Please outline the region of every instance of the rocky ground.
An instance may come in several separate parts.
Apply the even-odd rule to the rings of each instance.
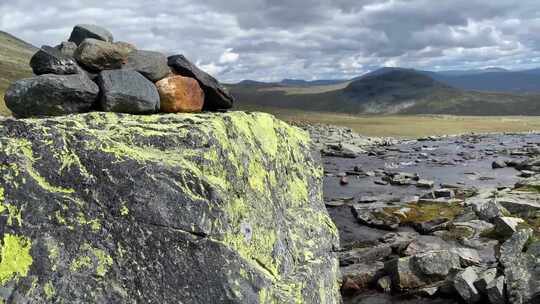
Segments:
[[[540,303],[540,139],[540,134],[500,134],[426,138],[408,141],[362,137],[345,128],[326,126],[300,126],[309,131],[321,149],[326,173],[324,190],[327,207],[340,232],[340,263],[342,274],[342,293],[346,303]]]

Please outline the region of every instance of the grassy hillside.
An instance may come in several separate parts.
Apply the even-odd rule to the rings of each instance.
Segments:
[[[313,112],[329,112],[355,114],[442,114],[465,115],[540,115],[540,95],[522,95],[506,93],[495,93],[459,90],[442,83],[422,73],[413,70],[395,69],[384,69],[348,82],[335,85],[323,86],[301,87],[260,85],[256,83],[244,83],[230,86],[231,91],[238,99],[237,107],[244,108],[265,107],[303,110]]]
[[[3,99],[4,93],[12,81],[32,75],[32,71],[28,64],[32,55],[38,50],[35,47],[7,33],[0,31],[0,115],[5,115],[10,113],[5,106]]]
[[[442,115],[354,115],[338,113],[310,112],[300,110],[252,106],[245,106],[245,110],[260,111],[271,113],[286,121],[339,125],[349,127],[360,134],[368,136],[387,136],[405,138],[415,138],[434,135],[462,134],[474,132],[479,133],[502,132],[517,132],[540,131],[540,117],[534,116],[464,116]]]

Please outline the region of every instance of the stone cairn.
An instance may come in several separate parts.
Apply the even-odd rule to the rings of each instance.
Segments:
[[[31,58],[30,65],[36,76],[14,82],[5,93],[5,102],[15,117],[53,116],[88,112],[92,110],[133,114],[174,113],[193,113],[205,110],[211,111],[227,109],[233,106],[234,99],[217,80],[194,65],[182,55],[166,56],[158,52],[141,50],[136,49],[132,44],[124,42],[114,42],[112,34],[104,28],[94,25],[76,25],[68,41],[54,47],[44,46]]]

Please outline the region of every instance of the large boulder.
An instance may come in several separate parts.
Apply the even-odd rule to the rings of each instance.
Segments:
[[[182,76],[194,78],[197,80],[205,93],[205,109],[211,110],[222,109],[227,109],[232,107],[234,102],[233,96],[213,77],[201,70],[182,55],[176,55],[168,57],[168,65],[172,68],[174,72]]]
[[[176,75],[175,76],[167,77],[157,82],[156,85],[160,98],[160,110],[165,113],[192,112],[199,112],[202,110],[204,103],[204,93],[195,79]]]
[[[13,83],[6,92],[4,98],[7,106],[16,117],[51,116],[88,112],[92,107],[98,98],[99,90],[98,86],[83,73],[82,74],[66,75],[56,75],[48,74],[20,80]]]
[[[532,229],[518,230],[514,235],[501,246],[501,263],[504,267],[504,272],[507,284],[506,289],[509,302],[513,304],[527,304],[540,303],[540,256],[534,250],[530,251],[525,251],[532,237]]]
[[[48,46],[43,46],[38,52],[34,54],[30,61],[30,65],[32,69],[34,74],[38,75],[49,74],[66,75],[71,74],[75,74],[79,73],[80,69],[75,60],[72,58],[63,54],[59,49]]]
[[[167,64],[167,57],[159,52],[136,50],[130,53],[125,64],[122,68],[136,70],[151,81],[156,82],[166,77],[171,72],[169,67]]]
[[[74,27],[70,36],[69,41],[74,43],[78,45],[82,43],[86,39],[91,38],[107,42],[113,42],[113,35],[106,29],[102,27],[96,25],[86,24],[79,24]]]
[[[120,69],[125,62],[126,62],[129,55],[129,50],[123,46],[115,44],[94,39],[87,39],[82,43],[81,43],[75,52],[74,56],[78,63],[82,65],[86,69],[92,72],[98,72],[104,70]]]
[[[7,303],[315,303],[329,304],[341,302],[338,289],[339,269],[333,248],[338,246],[337,230],[329,217],[322,200],[323,169],[306,133],[266,114],[249,114],[238,112],[222,114],[185,114],[142,116],[95,112],[50,119],[0,120],[0,178],[1,226],[0,298]]]
[[[156,86],[139,73],[131,70],[112,70],[100,72],[97,81],[101,90],[100,104],[102,109],[109,112],[113,112],[137,114],[141,114],[156,113],[160,108],[160,98]]]

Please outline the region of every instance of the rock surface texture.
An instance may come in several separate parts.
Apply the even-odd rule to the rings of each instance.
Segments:
[[[159,93],[161,104],[160,108],[162,112],[170,113],[185,112],[199,112],[202,110],[204,103],[204,93],[195,79],[177,75],[165,78],[157,82],[156,86]]]
[[[106,111],[111,112],[139,114],[157,113],[160,107],[160,98],[156,87],[139,73],[132,70],[112,70],[110,71],[104,71],[99,74],[97,81],[101,90],[101,108]]]
[[[80,24],[75,26],[73,30],[69,39],[69,42],[73,42],[78,45],[82,43],[86,39],[90,38],[104,41],[109,42],[113,42],[113,35],[106,29],[102,27],[96,25],[86,24]]]
[[[60,75],[75,74],[79,73],[80,69],[74,59],[64,54],[61,50],[48,46],[44,46],[31,58],[30,65],[32,68],[34,74],[38,75],[47,74],[56,74]]]
[[[222,109],[227,109],[232,107],[234,102],[233,96],[212,76],[201,70],[182,55],[176,55],[168,57],[168,65],[172,68],[174,72],[182,76],[193,78],[197,80],[205,93],[205,109],[211,110]]]
[[[2,230],[0,273],[1,299],[6,303],[339,303],[338,264],[333,249],[338,246],[337,232],[325,209],[322,199],[322,170],[317,153],[312,152],[308,134],[265,114],[231,113],[220,114],[135,116],[109,113],[93,113],[48,119],[0,120],[0,223]]]
[[[5,97],[6,104],[11,110],[16,117],[27,117],[47,115],[50,116],[85,112],[89,111],[94,103],[98,99],[99,90],[98,86],[84,74],[66,75],[59,75],[47,74],[36,77],[20,80],[14,83],[7,91]]]

